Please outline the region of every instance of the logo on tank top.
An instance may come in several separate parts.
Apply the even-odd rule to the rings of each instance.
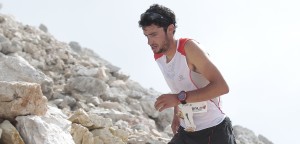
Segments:
[[[170,79],[174,79],[175,78],[175,74],[174,63],[170,63],[172,64],[169,64],[166,68],[165,72]]]
[[[206,110],[206,105],[202,106],[196,107],[198,106],[194,107],[192,107],[192,111],[195,112],[200,112]]]
[[[178,81],[180,81],[184,80],[184,79],[183,75],[179,75],[178,77]]]

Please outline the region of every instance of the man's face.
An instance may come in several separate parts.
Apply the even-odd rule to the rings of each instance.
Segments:
[[[169,47],[169,44],[166,33],[162,27],[159,27],[153,24],[152,25],[144,27],[143,30],[144,35],[147,37],[148,41],[148,46],[149,44],[152,50],[155,54],[163,53],[167,51]]]

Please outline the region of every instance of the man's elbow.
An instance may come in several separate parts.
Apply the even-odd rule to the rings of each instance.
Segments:
[[[222,94],[226,94],[229,93],[229,86],[226,84],[225,83],[222,89]]]
[[[224,95],[225,94],[229,93],[229,87],[227,85],[224,91]]]

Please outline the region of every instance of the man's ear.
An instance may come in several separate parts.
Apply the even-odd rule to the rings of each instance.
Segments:
[[[170,34],[174,35],[173,34],[175,29],[175,26],[172,24],[170,24],[167,29],[167,33]]]

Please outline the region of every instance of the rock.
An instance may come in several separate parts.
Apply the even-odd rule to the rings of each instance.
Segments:
[[[95,114],[90,114],[86,113],[83,109],[78,109],[69,119],[70,121],[74,123],[80,124],[85,127],[89,128],[90,130],[93,129],[103,128],[107,127],[111,127],[112,125],[112,120],[108,118],[104,118]]]
[[[85,127],[79,124],[73,123],[72,125],[71,134],[74,140],[75,144],[97,144],[95,143],[94,142],[94,138],[92,133]]]
[[[45,116],[38,116],[34,115],[26,116],[18,116],[16,119],[18,123],[17,124],[17,128],[21,135],[24,139],[23,139],[26,144],[62,144],[60,143],[69,144],[75,144],[73,139],[70,133],[71,129],[71,122],[67,120],[65,115],[61,113],[61,111],[54,108],[50,108]]]
[[[7,119],[12,120],[17,116],[32,114],[37,115],[43,115],[46,113],[47,109],[47,100],[45,96],[43,96],[40,85],[35,83],[19,82],[8,82],[0,81],[0,117],[3,118]]]
[[[106,83],[100,80],[95,78],[89,77],[79,76],[81,77],[70,78],[67,83],[65,87],[65,91],[67,92],[74,93],[79,93],[90,94],[96,96],[101,95],[106,91],[108,87]]]
[[[19,133],[13,125],[7,120],[4,121],[4,122],[0,124],[0,132],[2,129],[2,137],[1,135],[1,131],[0,134],[0,139],[1,137],[0,142],[2,144],[25,144]]]
[[[48,28],[43,24],[40,24],[39,29],[46,33],[48,32]]]
[[[0,80],[3,81],[9,81],[7,82],[14,81],[22,81],[36,83],[40,84],[44,95],[48,97],[51,97],[53,93],[53,82],[51,78],[50,78],[40,71],[31,66],[26,60],[19,56],[7,56],[0,53]]]
[[[69,45],[72,49],[73,50],[78,53],[80,53],[82,50],[82,48],[78,42],[72,41],[68,43],[70,44]]]

